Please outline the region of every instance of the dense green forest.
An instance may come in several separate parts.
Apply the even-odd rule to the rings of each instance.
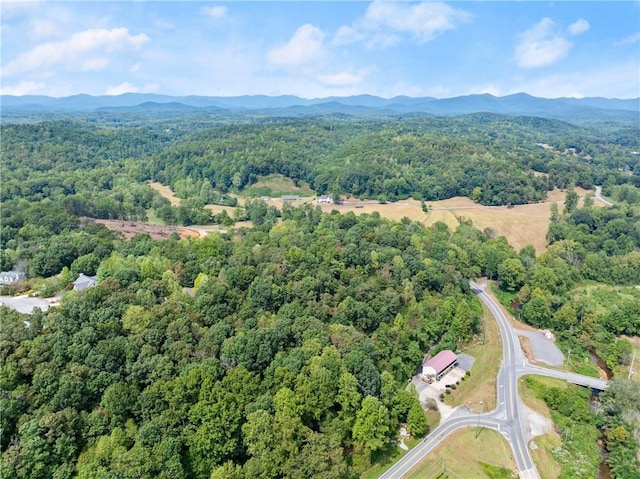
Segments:
[[[172,118],[150,122],[113,120],[98,124],[67,120],[2,125],[1,201],[4,209],[0,241],[3,270],[18,264],[36,277],[55,274],[79,257],[92,252],[63,236],[82,234],[79,217],[144,221],[151,214],[169,224],[233,223],[226,215],[214,216],[203,206],[208,203],[235,205],[235,198],[224,194],[230,191],[240,193],[263,175],[278,173],[297,181],[305,181],[320,194],[344,195],[391,200],[410,197],[431,200],[463,195],[487,205],[528,203],[545,199],[546,191],[555,187],[604,185],[605,193],[624,185],[627,192],[640,182],[639,132],[629,127],[610,125],[586,128],[555,120],[482,114],[450,118],[375,118],[323,117],[304,119],[214,119]],[[175,207],[145,183],[152,179],[171,186],[183,202]],[[109,252],[101,248],[96,254],[102,260]],[[249,211],[234,219],[250,219]],[[533,175],[533,171],[548,173],[545,177]]]
[[[1,308],[3,469],[7,477],[154,477],[211,477],[230,477],[231,471],[244,471],[244,477],[345,477],[353,474],[347,450],[367,455],[395,436],[399,422],[405,422],[416,436],[425,434],[426,421],[416,396],[403,388],[428,349],[454,347],[478,330],[481,308],[464,279],[469,265],[464,251],[454,243],[472,232],[470,227],[453,234],[442,225],[427,229],[413,222],[392,223],[377,216],[325,215],[309,207],[289,211],[280,225],[266,224],[234,236],[213,235],[204,239],[155,241],[142,235],[129,242],[115,241],[113,253],[98,266],[99,285],[81,294],[68,292],[59,308],[30,316],[28,328],[16,313]],[[185,293],[180,284],[194,285],[195,295]]]
[[[555,120],[478,114],[445,119],[425,117],[352,118],[345,116],[306,118],[169,118],[152,122],[51,120],[2,125],[0,270],[26,270],[31,277],[49,278],[40,294],[55,294],[81,273],[98,275],[99,285],[82,293],[66,292],[60,307],[26,316],[0,307],[0,389],[2,472],[8,477],[165,477],[169,478],[356,477],[374,453],[395,436],[401,422],[417,437],[428,431],[416,393],[404,387],[427,351],[458,347],[479,331],[480,305],[470,292],[467,279],[486,276],[497,281],[500,298],[526,323],[555,330],[562,348],[570,349],[573,369],[595,375],[591,354],[597,354],[614,373],[630,361],[630,343],[620,335],[640,335],[640,155],[638,128],[614,125],[577,126]],[[547,251],[539,255],[530,245],[517,252],[503,237],[495,238],[464,220],[453,232],[442,222],[428,228],[407,218],[395,223],[376,215],[326,214],[310,205],[278,209],[258,200],[248,202],[234,218],[212,216],[205,203],[232,204],[233,197],[269,173],[308,183],[317,193],[395,200],[410,197],[431,201],[463,194],[484,205],[513,205],[543,200],[550,188],[569,188],[565,210],[552,209]],[[614,477],[624,478],[638,441],[635,394],[622,386],[611,390],[598,420],[607,440]],[[249,219],[254,226],[198,239],[155,240],[143,234],[127,241],[91,218],[145,221],[151,215],[174,225]],[[597,208],[589,197],[581,206],[572,186],[591,188],[598,183],[615,206]],[[151,179],[171,186],[183,201],[174,207],[147,184]],[[28,282],[2,291],[13,294],[34,286]]]
[[[149,207],[153,199],[139,191],[133,203],[125,192],[128,181],[142,182],[153,179],[173,187],[177,194],[192,198],[178,184],[187,180],[197,183],[194,187],[205,202],[211,201],[213,192],[240,191],[265,175],[277,173],[296,180],[305,180],[319,194],[340,194],[371,198],[383,195],[390,200],[411,197],[433,201],[458,195],[471,196],[476,187],[475,200],[487,205],[520,204],[544,199],[547,190],[572,184],[590,189],[595,184],[639,183],[640,157],[632,152],[640,150],[639,131],[628,127],[589,129],[554,120],[535,118],[513,118],[497,115],[475,114],[455,118],[315,119],[258,119],[249,123],[211,121],[211,125],[195,124],[191,134],[185,131],[191,124],[151,126],[98,127],[75,121],[55,121],[32,124],[13,124],[3,126],[3,199],[39,199],[56,195],[71,196],[68,207],[95,217],[139,217],[142,213],[135,206]],[[547,179],[534,176],[532,170],[549,174]]]
[[[519,258],[498,258],[501,263],[486,273],[499,279],[501,290],[512,293],[504,298],[523,320],[539,328],[553,329],[559,333],[561,340],[566,342],[566,349],[572,349],[574,360],[586,374],[591,370],[582,360],[589,357],[589,352],[595,350],[611,370],[621,363],[629,364],[631,346],[626,339],[615,339],[620,335],[640,336],[640,290],[636,287],[640,282],[640,207],[624,202],[605,208],[593,206],[588,198],[584,207],[578,208],[571,191],[564,212],[559,212],[552,206],[552,219],[547,236],[549,246],[546,252],[534,259],[532,255],[523,256],[527,247],[520,251]],[[629,187],[634,192],[639,190]]]

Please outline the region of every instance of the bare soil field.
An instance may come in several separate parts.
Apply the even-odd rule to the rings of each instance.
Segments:
[[[127,240],[138,234],[148,234],[155,239],[166,239],[174,232],[178,233],[181,238],[196,237],[200,236],[199,232],[189,228],[172,226],[154,225],[149,223],[117,220],[112,220],[96,219],[95,222],[105,225],[108,229],[121,232]]]

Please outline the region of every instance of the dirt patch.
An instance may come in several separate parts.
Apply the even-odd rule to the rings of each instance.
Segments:
[[[530,437],[536,437],[552,433],[553,431],[553,422],[547,417],[542,414],[537,412],[530,408],[525,405],[526,414]]]
[[[199,231],[183,227],[155,225],[149,223],[128,221],[96,219],[95,222],[102,224],[111,230],[120,232],[127,240],[138,234],[148,234],[154,239],[164,239],[169,238],[171,234],[175,232],[182,238],[195,237],[200,237]]]
[[[639,348],[640,350],[640,336],[629,336],[623,335],[619,337],[626,339],[633,345],[634,348]]]
[[[522,336],[518,336],[521,347],[528,361],[533,364],[536,364],[535,356],[534,356],[529,338]]]

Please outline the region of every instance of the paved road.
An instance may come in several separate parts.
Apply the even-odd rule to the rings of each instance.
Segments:
[[[484,414],[473,414],[466,408],[459,408],[402,458],[381,476],[380,479],[398,479],[404,477],[422,461],[429,453],[435,449],[446,436],[459,429],[479,426],[493,429],[501,433],[511,445],[520,479],[540,479],[529,452],[528,445],[529,438],[525,436],[527,423],[526,412],[518,394],[517,385],[518,378],[527,374],[538,374],[567,380],[571,382],[601,389],[606,387],[605,381],[576,374],[553,370],[530,364],[526,359],[514,330],[498,305],[484,290],[482,286],[471,282],[472,290],[487,307],[495,318],[499,328],[503,344],[503,360],[497,376],[497,406],[495,410]]]
[[[517,368],[518,374],[520,376],[531,374],[537,374],[564,380],[571,383],[599,390],[606,390],[609,381],[564,371],[554,370],[534,365],[528,362],[525,363],[525,364]]]

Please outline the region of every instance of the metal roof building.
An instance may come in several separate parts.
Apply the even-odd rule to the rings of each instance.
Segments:
[[[454,367],[457,361],[457,356],[450,350],[443,350],[431,358],[425,361],[422,366],[422,375],[428,380],[432,381],[433,379],[438,380],[451,369]]]

